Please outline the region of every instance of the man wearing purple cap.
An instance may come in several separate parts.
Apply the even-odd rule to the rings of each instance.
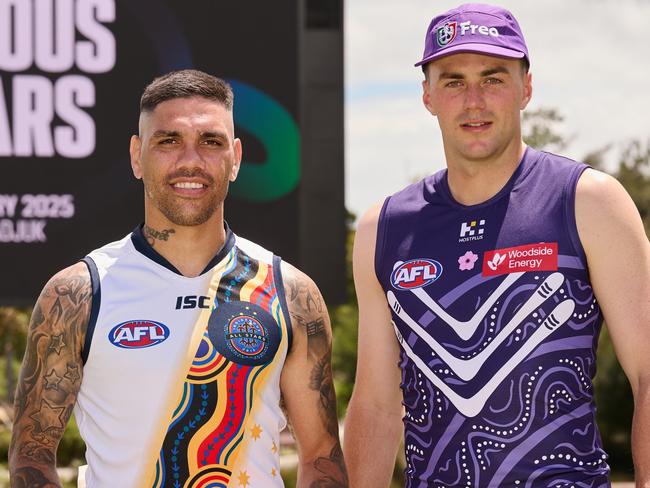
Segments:
[[[359,222],[354,249],[354,272],[360,312],[357,378],[346,421],[344,450],[352,487],[388,486],[403,420],[407,487],[609,487],[609,469],[596,424],[593,392],[598,336],[605,317],[619,358],[633,388],[636,410],[633,427],[633,449],[638,487],[650,486],[650,274],[650,247],[634,203],[616,180],[581,163],[527,147],[522,141],[520,115],[532,96],[529,54],[519,25],[510,12],[497,6],[466,4],[434,18],[427,30],[423,60],[423,105],[439,120],[447,168],[399,191],[367,212]]]

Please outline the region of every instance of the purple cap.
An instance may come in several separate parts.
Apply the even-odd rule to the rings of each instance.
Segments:
[[[423,59],[414,65],[419,66],[441,57],[455,53],[464,52],[470,52],[518,59],[525,58],[529,61],[529,55],[521,29],[516,19],[508,10],[494,5],[476,4],[464,4],[435,17],[431,22],[426,33]]]

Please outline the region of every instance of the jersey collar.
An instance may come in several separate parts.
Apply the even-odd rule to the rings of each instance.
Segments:
[[[182,276],[182,273],[165,258],[156,251],[148,242],[143,234],[142,229],[144,224],[139,224],[134,230],[131,235],[132,242],[137,251],[141,253],[151,260],[177,274]],[[221,248],[210,261],[201,273],[201,275],[207,272],[224,259],[235,244],[235,235],[224,220],[224,227],[226,235],[224,244]]]

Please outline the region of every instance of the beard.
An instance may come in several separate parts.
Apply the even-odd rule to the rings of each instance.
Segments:
[[[146,195],[157,209],[172,223],[179,226],[196,226],[207,222],[214,213],[222,206],[227,194],[229,181],[227,177],[222,181],[216,182],[211,176],[199,169],[192,170],[181,170],[169,176],[161,183],[156,183],[143,179]],[[195,199],[183,198],[175,194],[170,188],[169,181],[179,177],[200,177],[207,182],[209,193],[202,199]]]

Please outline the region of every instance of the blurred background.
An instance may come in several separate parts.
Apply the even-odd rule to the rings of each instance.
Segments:
[[[309,273],[320,286],[330,307],[334,333],[333,360],[340,418],[344,416],[352,388],[356,364],[357,308],[351,274],[350,255],[356,220],[373,203],[444,166],[442,144],[435,119],[420,104],[422,72],[412,66],[421,55],[425,30],[432,16],[455,6],[457,2],[413,0],[286,0],[282,2],[201,2],[200,10],[178,0],[53,0],[42,2],[10,0],[0,3],[0,264],[0,476],[0,486],[9,486],[6,465],[12,421],[14,392],[32,306],[47,278],[103,243],[121,238],[143,220],[141,187],[130,175],[127,140],[137,129],[138,101],[143,88],[153,77],[173,69],[195,67],[229,80],[235,92],[235,124],[244,146],[244,166],[226,204],[226,217],[235,232],[261,243]],[[533,100],[523,115],[525,139],[529,145],[579,159],[615,176],[628,189],[650,231],[650,110],[648,48],[650,44],[650,0],[505,0],[498,3],[510,9],[521,23],[531,55],[534,89]],[[596,391],[599,424],[615,480],[633,480],[629,430],[633,408],[631,392],[604,328],[600,340]],[[59,447],[58,458],[62,478],[72,487],[85,448],[72,421]],[[296,455],[290,433],[284,435],[282,456],[286,486],[294,486]],[[394,486],[402,486],[404,462],[400,455],[395,466]]]

